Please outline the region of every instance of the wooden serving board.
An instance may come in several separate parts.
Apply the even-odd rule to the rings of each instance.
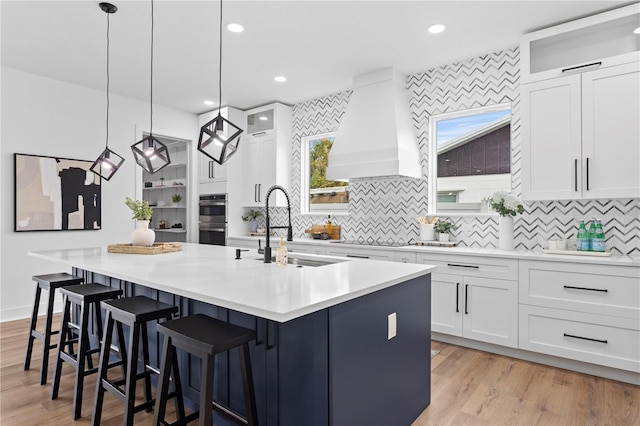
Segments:
[[[435,240],[416,240],[415,243],[419,246],[429,246],[450,247],[454,247],[458,245],[458,241],[451,241],[443,242]]]
[[[607,257],[611,256],[612,252],[611,251],[599,252],[586,251],[568,250],[544,249],[543,248],[543,252],[548,254],[571,255],[586,256]]]
[[[151,255],[182,251],[182,245],[178,243],[154,243],[153,246],[135,246],[131,244],[118,244],[108,245],[107,249],[108,253],[135,254],[140,254]]]
[[[340,239],[341,227],[340,225],[332,225],[332,231],[330,235],[330,240],[338,240]],[[311,225],[313,226],[309,229],[305,230],[305,233],[328,232],[327,231],[326,225]]]

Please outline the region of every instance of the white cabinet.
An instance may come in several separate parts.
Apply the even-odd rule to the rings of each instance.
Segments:
[[[476,257],[453,258],[451,256],[417,253],[417,263],[438,265],[438,272],[432,274],[431,286],[432,290],[432,331],[510,347],[518,347],[518,283],[514,280],[517,276],[518,260]]]
[[[227,180],[227,163],[221,165],[199,151],[196,151],[198,162],[198,171],[199,193],[204,194],[222,192],[226,192],[226,188],[224,184]],[[242,111],[229,107],[225,107],[220,110],[220,114],[226,119],[239,126],[243,123],[244,115]],[[201,127],[213,119],[218,115],[218,109],[210,112],[199,115],[199,126]],[[246,133],[241,135],[241,143],[246,137]]]
[[[243,184],[242,197],[244,207],[261,207],[265,205],[266,199],[266,193],[272,185],[281,185],[291,194],[290,175],[292,159],[291,154],[292,137],[291,132],[291,107],[278,103],[245,111],[245,126],[247,130],[247,135],[244,140]],[[286,197],[278,190],[270,201],[270,206],[286,206]]]
[[[337,256],[358,259],[368,259],[390,261],[395,261],[395,252],[391,249],[362,248],[362,246],[350,245],[346,245],[338,243],[329,243],[326,248],[326,254],[332,256]]]
[[[530,200],[620,198],[636,198],[640,196],[640,170],[637,166],[640,159],[640,125],[637,118],[640,114],[640,64],[635,62],[532,83],[522,86],[522,131],[523,199]]]
[[[291,242],[285,242],[289,252],[294,254],[299,253],[321,255],[325,255],[326,253],[324,245],[316,244],[301,243]],[[277,238],[276,241],[280,241]]]
[[[563,262],[520,261],[519,347],[523,349],[631,371],[640,371],[640,268]]]

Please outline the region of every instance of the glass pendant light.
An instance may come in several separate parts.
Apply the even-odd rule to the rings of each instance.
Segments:
[[[99,4],[100,8],[106,13],[107,19],[107,29],[106,70],[107,79],[106,90],[106,97],[107,101],[106,114],[106,145],[105,149],[95,161],[90,168],[91,171],[107,181],[109,181],[124,162],[124,158],[108,148],[109,130],[109,84],[110,80],[109,75],[109,20],[110,14],[117,12],[117,7],[112,4],[103,2]]]
[[[165,167],[171,163],[169,152],[167,146],[158,139],[153,136],[153,45],[154,21],[153,4],[153,0],[151,0],[151,41],[150,92],[150,130],[149,135],[131,146],[132,151],[137,164],[149,173],[153,174]]]
[[[225,163],[231,156],[237,152],[241,134],[243,130],[222,116],[221,111],[222,105],[221,101],[222,97],[221,93],[222,83],[222,38],[223,34],[222,5],[222,0],[220,2],[220,9],[219,72],[219,109],[217,117],[205,124],[201,129],[197,149],[204,154],[219,164]]]

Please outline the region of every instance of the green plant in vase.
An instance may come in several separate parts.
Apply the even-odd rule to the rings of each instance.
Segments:
[[[450,233],[455,227],[452,222],[445,219],[438,219],[434,227],[434,231],[438,233],[438,237],[439,241],[443,241],[444,242],[449,241]]]
[[[176,193],[172,195],[172,201],[177,204],[178,203],[182,200],[182,196],[181,195]]]
[[[256,232],[258,224],[257,219],[262,216],[262,214],[261,210],[259,210],[249,209],[248,213],[244,216],[242,216],[242,220],[246,222],[251,222],[250,227],[251,225],[251,232]]]

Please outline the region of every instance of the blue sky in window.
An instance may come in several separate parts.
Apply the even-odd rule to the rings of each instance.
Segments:
[[[511,110],[501,110],[479,114],[475,114],[467,116],[448,119],[438,121],[437,126],[437,147],[441,146],[447,142],[474,131],[511,114]]]
[[[333,143],[335,139],[335,136],[331,136],[329,137],[325,137],[317,139],[310,140],[309,143],[309,149],[312,150],[315,146],[316,145],[322,141],[320,140],[326,139],[332,142]]]

